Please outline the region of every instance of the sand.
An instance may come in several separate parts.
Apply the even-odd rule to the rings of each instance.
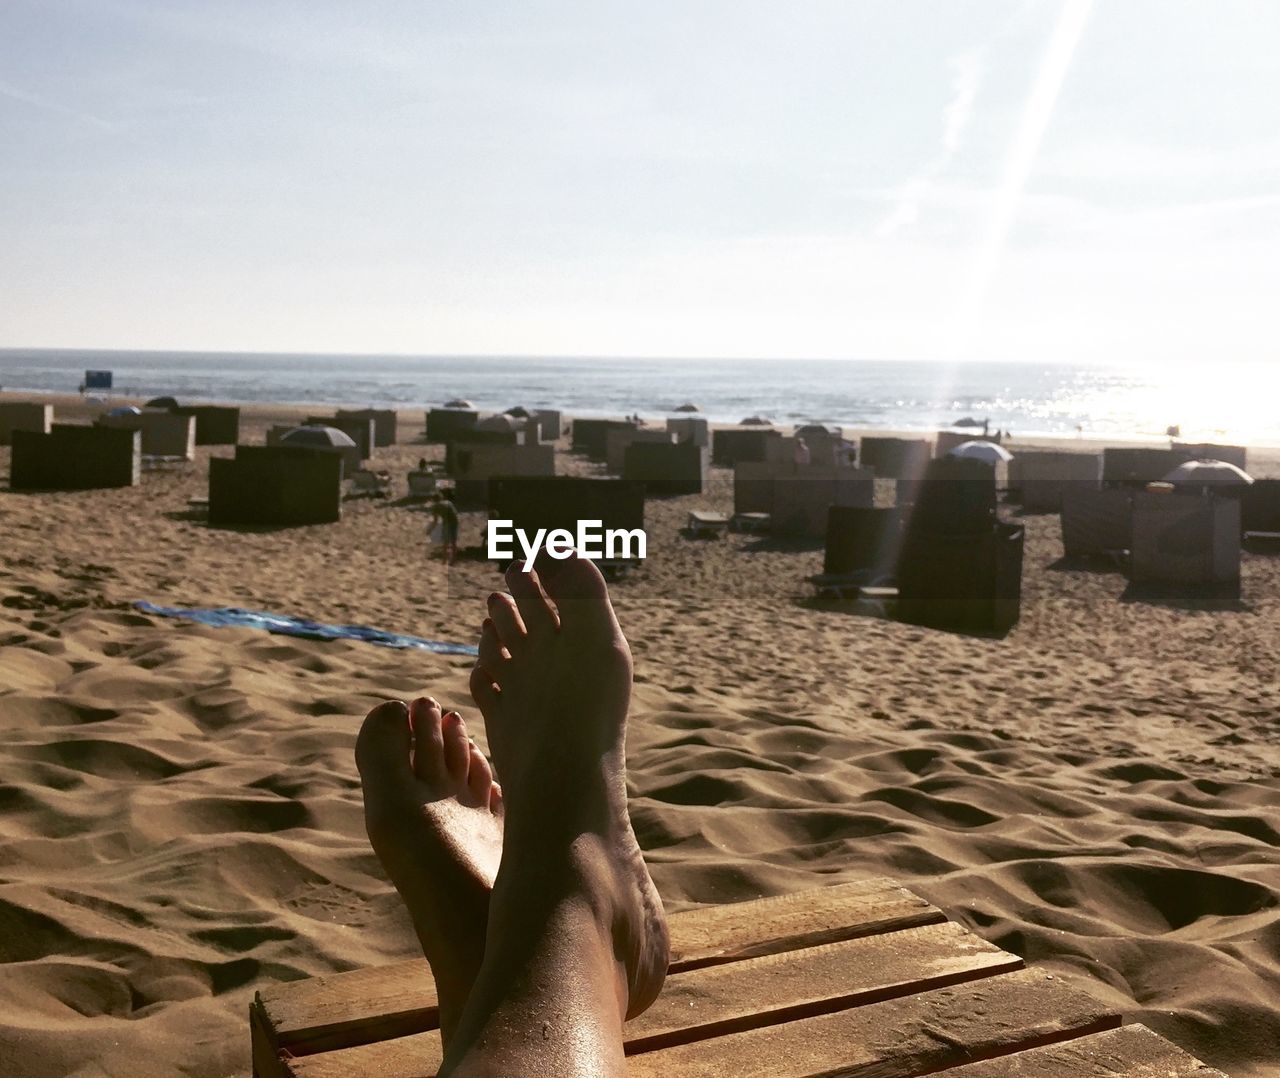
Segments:
[[[1233,1075],[1276,1074],[1280,1052],[1280,554],[1245,553],[1241,607],[1219,610],[1131,601],[1120,573],[1061,569],[1057,518],[1029,517],[1021,623],[1001,641],[915,628],[812,603],[803,577],[819,569],[822,551],[737,536],[690,542],[679,534],[689,507],[729,508],[729,473],[718,469],[709,495],[649,502],[650,561],[614,588],[620,618],[636,650],[637,684],[629,751],[635,825],[668,908],[737,901],[881,873],[896,876],[990,940],[1078,984]],[[396,474],[392,499],[349,499],[340,525],[257,532],[210,530],[187,500],[206,495],[208,449],[193,464],[148,471],[137,489],[32,495],[7,492],[8,449],[0,451],[0,1074],[242,1074],[248,1071],[247,1003],[257,985],[413,956],[410,926],[365,840],[351,746],[361,717],[378,700],[430,691],[482,727],[465,691],[469,659],[204,627],[138,614],[132,602],[246,606],[470,642],[497,574],[486,562],[467,556],[448,574],[425,554],[425,515],[400,501],[406,469],[441,450],[413,444],[422,415],[403,415],[400,444],[374,457]],[[248,409],[244,440],[308,410]],[[463,545],[478,542],[479,516],[464,515]],[[1263,473],[1280,474],[1280,455],[1254,454]],[[565,469],[591,473],[593,466],[566,456]]]

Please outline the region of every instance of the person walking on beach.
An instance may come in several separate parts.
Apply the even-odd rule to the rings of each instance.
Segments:
[[[459,532],[459,519],[452,490],[447,490],[436,496],[429,510],[432,520],[429,526],[429,532],[433,532],[438,528],[440,532],[439,540],[442,546],[444,564],[449,567],[456,557]]]
[[[368,713],[355,744],[370,843],[406,906],[436,982],[444,1057],[440,1076],[488,1075],[624,1076],[623,1022],[643,1012],[660,993],[670,955],[665,913],[628,820],[624,746],[632,680],[631,655],[610,603],[604,578],[592,563],[575,555],[561,563],[543,558],[532,573],[514,567],[505,575],[509,593],[490,594],[469,691],[483,718],[493,766],[469,737],[461,715],[429,697],[383,703]]]

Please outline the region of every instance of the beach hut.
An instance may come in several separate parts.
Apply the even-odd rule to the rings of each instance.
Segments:
[[[398,437],[398,415],[394,409],[341,409],[336,412],[334,417],[338,422],[332,424],[344,430],[343,421],[351,421],[372,420],[374,427],[374,437],[373,446],[378,447],[386,447],[396,444]]]
[[[823,574],[828,577],[861,576],[869,581],[889,579],[895,576],[901,542],[904,513],[899,509],[832,505],[828,511],[824,551]]]
[[[1014,460],[1009,463],[1009,488],[1016,492],[1017,499],[1024,512],[1059,512],[1062,507],[1063,491],[1074,484],[1093,490],[1100,488],[1102,472],[1102,456],[1097,453],[1050,451],[1020,451]]]
[[[769,458],[768,441],[782,437],[781,432],[771,428],[754,428],[750,429],[720,429],[712,431],[712,463],[730,468],[741,462],[763,462]]]
[[[628,420],[583,418],[575,418],[572,423],[571,438],[571,450],[575,453],[585,454],[591,460],[604,461],[607,457],[607,439],[610,431],[635,429],[635,424]]]
[[[932,444],[928,439],[907,439],[883,436],[865,436],[860,439],[858,458],[862,466],[873,469],[878,477],[899,480],[920,480],[933,453]]]
[[[630,443],[625,449],[622,472],[623,477],[628,480],[637,480],[644,483],[646,495],[666,496],[702,493],[707,476],[709,464],[709,449],[688,442],[677,443],[672,440],[643,440]]]
[[[685,417],[667,417],[666,422],[666,429],[675,435],[678,442],[688,442],[701,447],[710,447],[710,435],[709,422],[704,418],[687,416]]]
[[[237,445],[234,458],[214,458],[210,460],[209,483],[209,522],[213,525],[295,526],[336,522],[341,516],[341,494],[344,462],[338,453],[321,445],[292,443],[273,446]]]
[[[1242,526],[1245,534],[1280,535],[1280,479],[1257,479],[1244,490],[1242,500]]]
[[[1133,581],[1181,584],[1228,584],[1239,580],[1242,530],[1240,502],[1228,498],[1208,498],[1192,494],[1138,492],[1134,497],[1129,575]]]
[[[141,435],[141,451],[144,456],[193,460],[195,455],[195,436],[196,420],[194,416],[158,409],[115,408],[95,420],[98,426],[140,431]]]
[[[490,479],[496,477],[549,477],[555,475],[555,446],[538,444],[516,445],[504,445],[453,443],[449,448],[445,469],[454,479],[455,501],[462,508],[482,508],[487,505]]]
[[[477,411],[447,407],[430,409],[425,415],[425,441],[434,444],[447,444],[463,432],[473,430],[480,418]]]
[[[141,435],[137,430],[98,426],[53,424],[48,432],[25,430],[13,430],[10,466],[10,488],[14,490],[79,490],[137,486],[141,476]]]
[[[605,440],[605,461],[607,470],[612,474],[619,475],[623,473],[628,447],[636,443],[654,443],[672,445],[676,443],[676,434],[667,430],[649,429],[629,426],[607,430]]]
[[[536,535],[539,529],[576,531],[580,520],[599,520],[604,529],[642,530],[644,526],[645,492],[643,483],[631,480],[558,476],[554,477],[497,477],[489,480],[488,513],[490,519],[510,520],[514,528],[524,530],[527,535]]]
[[[52,405],[24,402],[0,402],[0,445],[11,445],[13,433],[19,430],[48,434],[53,424],[53,410]]]
[[[1063,487],[1061,494],[1061,528],[1064,553],[1067,557],[1114,555],[1130,549],[1132,542],[1133,491],[1122,487],[1106,488],[1080,483],[1072,483]]]

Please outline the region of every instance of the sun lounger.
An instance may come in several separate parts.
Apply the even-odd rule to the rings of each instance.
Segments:
[[[720,538],[728,529],[730,521],[728,515],[702,510],[693,510],[688,513],[687,529],[693,537],[704,538]]]
[[[764,512],[740,512],[734,514],[731,520],[731,526],[734,531],[746,533],[767,533],[771,527],[771,514]]]
[[[409,498],[426,498],[437,492],[438,473],[430,471],[420,471],[416,470],[407,473],[407,479]]]
[[[1141,1025],[1124,1026],[1116,1009],[983,940],[892,880],[877,878],[740,903],[699,908],[670,917],[671,959],[667,982],[656,1003],[623,1030],[630,1076],[751,1075],[797,1078],[821,1075],[903,1076],[940,1073],[958,1078],[1059,1078],[1104,1074],[1111,1078],[1151,1078],[1156,1075],[1224,1078]],[[417,959],[377,968],[355,970],[261,988],[250,1007],[253,1070],[256,1078],[307,1078],[435,1075],[442,1059],[435,986],[425,961]]]
[[[353,490],[357,493],[365,493],[377,496],[384,496],[388,493],[391,483],[391,476],[389,472],[366,469],[360,469],[353,472],[350,477],[353,485]]]

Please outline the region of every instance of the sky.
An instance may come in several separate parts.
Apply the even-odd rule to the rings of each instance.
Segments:
[[[1280,361],[1276,329],[1280,302],[1280,5],[1271,0],[650,0],[360,2],[5,0],[0,6],[0,347],[84,347],[376,353],[828,357],[1191,363]]]

